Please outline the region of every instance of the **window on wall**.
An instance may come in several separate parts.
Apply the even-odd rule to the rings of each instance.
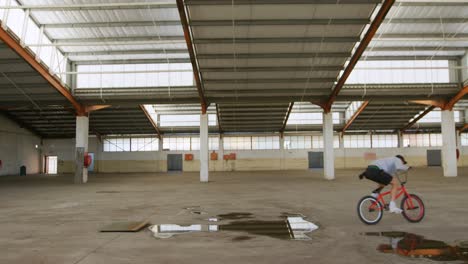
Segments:
[[[253,137],[252,138],[252,149],[255,150],[264,150],[275,149],[279,149],[279,137],[277,136],[255,136]]]
[[[439,123],[442,121],[441,116],[441,111],[439,110],[434,110],[436,111],[432,111],[427,114],[416,123]],[[461,122],[460,113],[460,111],[454,111],[454,116],[455,122]],[[418,115],[416,116],[419,116],[419,112]]]
[[[106,152],[127,152],[131,151],[131,147],[130,138],[110,138],[108,139],[104,139],[103,144],[103,151]]]
[[[346,135],[344,136],[343,137],[344,143],[344,147],[347,148],[370,148],[371,146],[371,142],[370,135]]]
[[[159,149],[159,139],[155,137],[153,138],[149,137],[151,138],[131,138],[131,150],[132,152],[141,151],[158,151]]]
[[[461,146],[468,146],[468,133],[462,133],[460,136],[460,140]]]
[[[324,145],[323,140],[323,136],[321,135],[313,135],[311,136],[285,136],[284,141],[284,148],[287,149],[318,149],[323,148]],[[338,149],[340,145],[340,141],[339,136],[335,135],[333,139],[333,147]]]
[[[147,137],[145,138],[110,138],[104,139],[103,144],[103,152],[124,152],[155,151],[159,151],[159,139],[155,137]]]
[[[438,146],[442,146],[442,134],[431,134],[429,135],[430,139],[430,146],[434,147]]]
[[[436,134],[434,133],[430,134],[424,133],[426,134],[404,134],[403,137],[403,143],[404,147],[438,147],[442,146],[442,135],[440,134]]]
[[[449,75],[449,64],[448,60],[405,60],[401,61],[395,60],[388,60],[386,61],[359,61],[351,74],[347,80],[346,84],[363,84],[367,83],[371,84],[394,83],[446,83],[450,82]]]
[[[372,147],[375,148],[394,148],[398,147],[398,136],[396,135],[372,135]]]
[[[219,138],[217,137],[209,137],[209,150],[218,150],[219,148]],[[191,137],[191,149],[192,151],[196,150],[200,150],[200,138],[198,137]]]
[[[312,148],[312,144],[311,137],[309,136],[285,136],[284,139],[284,148],[287,149],[310,149]]]
[[[219,150],[219,138],[217,137],[210,137],[209,140],[209,150]]]
[[[319,135],[315,135],[311,136],[312,138],[312,148],[315,149],[323,148],[324,144],[323,140],[323,136]]]
[[[191,114],[187,115],[160,115],[159,126],[162,127],[199,127],[200,125],[200,115],[196,115]],[[209,114],[208,117],[208,125],[211,126],[215,126],[217,125],[216,120],[216,114]]]
[[[189,137],[167,137],[163,138],[163,149],[173,151],[190,151],[191,149],[191,138]]]
[[[200,138],[198,137],[191,137],[191,148],[189,148],[193,151],[194,150],[200,150]]]
[[[323,115],[324,114],[316,112],[318,113],[291,113],[288,120],[287,125],[318,125],[323,124]],[[340,113],[338,112],[333,112],[332,115],[334,124],[340,124]]]
[[[77,68],[78,73],[77,78],[77,88],[114,88],[137,87],[159,87],[182,86],[189,86],[194,85],[192,67],[190,63],[170,63],[156,64],[111,64],[89,65],[78,65]]]
[[[252,150],[251,137],[224,137],[223,143],[224,145],[224,149],[227,150]]]

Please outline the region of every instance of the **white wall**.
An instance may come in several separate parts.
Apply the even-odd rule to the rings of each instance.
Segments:
[[[0,176],[7,175],[18,175],[22,165],[27,166],[27,174],[37,174],[40,170],[40,149],[35,147],[37,144],[40,148],[40,138],[27,130],[19,127],[17,124],[3,116],[0,116],[0,160],[2,161],[2,165],[0,168]]]
[[[167,154],[177,153],[184,154],[190,153],[194,155],[194,161],[183,161],[183,171],[199,171],[198,151],[164,151],[142,152],[102,152],[102,144],[94,137],[89,137],[89,152],[95,153],[95,172],[111,173],[140,172],[162,172],[167,171]],[[290,170],[308,170],[308,151],[322,151],[319,149],[312,150],[273,150],[233,151],[227,150],[223,153],[218,150],[218,161],[210,161],[210,171],[217,171]],[[399,154],[404,155],[412,166],[421,167],[426,166],[426,153],[428,149],[441,149],[439,148],[416,148],[396,148],[352,149],[344,148],[335,150],[335,165],[336,169],[353,168],[363,168],[371,161],[365,159],[365,153],[375,153],[377,158],[392,156]],[[60,173],[72,172],[74,168],[74,139],[62,139],[58,140],[44,140],[44,155],[57,155],[59,160],[58,169]],[[468,166],[468,147],[461,147],[461,156],[457,165],[461,166]],[[236,160],[223,161],[223,154],[236,153]]]

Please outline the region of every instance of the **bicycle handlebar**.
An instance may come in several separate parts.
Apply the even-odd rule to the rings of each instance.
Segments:
[[[402,185],[407,183],[408,177],[408,173],[411,168],[411,167],[406,171],[397,171],[396,176],[398,180]],[[400,177],[402,176],[406,177],[405,178],[403,182]]]

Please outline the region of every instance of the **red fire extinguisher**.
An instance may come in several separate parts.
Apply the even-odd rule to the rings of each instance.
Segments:
[[[90,155],[86,152],[84,155],[84,167],[87,168],[91,165],[92,161],[92,156]]]

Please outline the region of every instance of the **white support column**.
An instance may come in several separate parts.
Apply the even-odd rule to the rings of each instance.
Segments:
[[[158,141],[158,147],[159,151],[163,151],[164,147],[164,139],[161,135],[161,137]]]
[[[334,180],[335,178],[334,158],[333,137],[333,123],[332,112],[328,113],[323,113],[323,129],[324,151],[324,175],[325,179],[330,180]]]
[[[76,134],[75,169],[75,183],[86,183],[88,179],[88,170],[84,166],[84,155],[88,150],[89,123],[89,118],[86,116],[76,116]]]
[[[200,182],[208,182],[209,178],[209,148],[208,125],[208,114],[201,114],[200,117]]]
[[[397,132],[398,148],[402,148],[404,147],[403,144],[403,133],[400,131]]]
[[[443,172],[445,177],[457,177],[457,170],[456,147],[456,135],[454,115],[454,111],[443,110],[441,114],[442,114],[442,121],[441,125],[442,133],[442,160]]]
[[[339,147],[340,149],[344,149],[344,134],[342,131],[339,135]]]
[[[280,137],[279,141],[280,147],[279,145],[280,153],[280,170],[285,170],[286,158],[286,153],[284,144],[285,142],[284,138],[284,134],[281,134]]]

